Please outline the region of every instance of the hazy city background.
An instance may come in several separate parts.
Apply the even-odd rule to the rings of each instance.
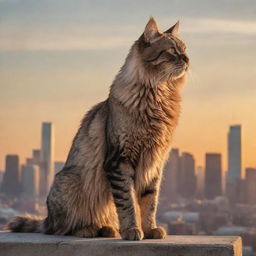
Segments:
[[[45,214],[45,198],[55,173],[60,170],[66,158],[73,137],[85,112],[93,105],[107,97],[110,84],[123,62],[133,41],[140,36],[150,15],[154,16],[158,23],[160,30],[165,30],[180,19],[180,36],[186,43],[191,62],[191,69],[186,86],[182,89],[182,111],[180,121],[174,137],[173,146],[165,172],[160,200],[158,221],[164,224],[171,234],[242,235],[243,239],[245,255],[256,255],[256,116],[253,111],[256,107],[256,0],[223,0],[219,1],[201,0],[184,1],[180,0],[101,1],[69,0],[0,0],[0,211],[1,228],[10,216],[25,212]]]

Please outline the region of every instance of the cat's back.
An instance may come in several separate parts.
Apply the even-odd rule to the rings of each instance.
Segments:
[[[102,162],[104,158],[105,144],[106,136],[105,132],[106,126],[106,122],[108,115],[108,107],[107,100],[97,104],[88,111],[82,121],[79,129],[75,137],[65,165],[66,167],[73,166],[84,168],[88,166],[94,167],[94,161]]]

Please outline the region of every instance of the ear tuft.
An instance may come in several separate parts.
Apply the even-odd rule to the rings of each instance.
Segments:
[[[152,17],[151,17],[148,22],[145,28],[144,33],[144,38],[146,42],[149,42],[159,36],[160,34],[158,30],[157,24],[154,18]]]
[[[169,29],[164,32],[167,33],[174,35],[172,36],[177,36],[179,28],[179,23],[181,22],[177,21],[175,25],[174,25]]]

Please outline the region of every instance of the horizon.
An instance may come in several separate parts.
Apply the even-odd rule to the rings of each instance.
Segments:
[[[205,152],[203,156],[204,160],[203,164],[198,164],[194,153],[189,151],[184,150],[181,148],[177,146],[178,147],[171,147],[170,154],[172,150],[178,150],[180,156],[184,153],[186,153],[191,154],[193,158],[195,161],[195,172],[198,173],[197,169],[202,167],[205,171],[205,165],[206,155],[216,154],[221,156],[221,169],[222,173],[228,173],[228,169],[227,165],[226,167],[223,166],[223,162],[226,162],[226,166],[227,164],[227,160],[225,161],[225,157],[227,158],[227,153],[223,155],[221,152],[217,151]],[[26,156],[22,159],[18,153],[8,154],[7,153],[4,157],[4,161],[2,162],[5,162],[6,157],[12,155],[17,155],[19,158],[19,164],[20,166],[25,165],[27,165],[26,160],[32,157],[32,154],[34,150],[42,150],[40,149],[41,145],[37,148],[32,148],[31,151],[30,155]],[[54,123],[47,121],[41,123],[41,133],[43,124],[51,124],[53,128],[53,140],[55,143],[55,136]],[[256,167],[254,166],[246,166],[246,163],[245,166],[242,166],[241,173],[243,179],[247,168],[251,168],[256,169]],[[54,163],[60,162],[65,163],[66,159],[55,159],[54,157],[53,162]],[[239,126],[242,132],[242,128],[243,129],[241,124],[231,124],[233,125],[229,125],[229,130],[230,128]],[[4,172],[6,168],[2,168],[1,170],[0,168],[0,172]],[[243,154],[243,150],[242,149],[241,155],[241,159],[243,160],[242,158]],[[54,142],[53,147],[55,150],[55,144]],[[40,142],[42,140],[41,136],[40,138]],[[241,141],[241,144],[243,144],[243,141]],[[55,155],[55,152],[53,152],[53,155]],[[227,136],[228,138],[228,134],[227,132]]]
[[[10,154],[18,154],[22,162],[31,155],[32,150],[40,147],[41,120],[48,120],[55,125],[56,148],[55,153],[57,161],[65,161],[73,138],[86,111],[98,102],[107,98],[109,87],[122,64],[132,44],[143,31],[150,15],[154,16],[161,32],[173,25],[177,20],[181,21],[179,36],[186,43],[192,66],[185,85],[181,92],[182,98],[180,120],[175,132],[172,147],[193,154],[196,160],[196,166],[204,165],[205,153],[210,152],[222,153],[223,171],[227,170],[227,135],[229,126],[233,124],[242,124],[242,171],[247,167],[256,167],[256,117],[251,111],[256,108],[255,94],[256,90],[256,2],[252,0],[238,1],[225,0],[215,3],[211,1],[195,0],[185,3],[185,1],[175,1],[171,4],[165,0],[157,2],[147,0],[147,9],[144,8],[145,0],[134,3],[127,1],[118,2],[113,0],[100,5],[91,1],[75,0],[76,4],[69,0],[35,2],[28,0],[23,1],[17,0],[10,1],[2,0],[0,4],[0,34],[2,39],[0,43],[0,105],[0,142],[0,170],[4,170],[5,155]]]

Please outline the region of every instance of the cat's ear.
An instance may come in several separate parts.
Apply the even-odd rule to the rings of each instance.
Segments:
[[[172,36],[177,36],[179,28],[179,21],[177,21],[175,25],[172,26],[172,27],[165,31],[165,33],[168,33],[174,35]]]
[[[158,30],[157,24],[154,18],[152,17],[151,17],[148,22],[145,28],[144,33],[144,38],[146,42],[150,42],[151,41],[159,36],[160,36],[160,34]]]

